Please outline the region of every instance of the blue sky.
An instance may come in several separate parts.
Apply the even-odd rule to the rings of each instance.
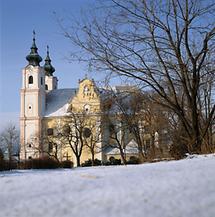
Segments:
[[[18,119],[20,107],[20,97],[19,92],[21,85],[21,69],[27,65],[25,57],[29,53],[32,42],[32,34],[33,28],[36,32],[36,42],[39,54],[44,58],[46,54],[46,46],[49,44],[52,63],[56,70],[55,74],[59,80],[59,88],[67,88],[77,86],[79,79],[83,78],[87,71],[87,67],[85,65],[75,62],[70,64],[66,58],[71,50],[74,49],[69,41],[65,39],[58,24],[57,25],[56,17],[52,12],[56,12],[58,17],[67,17],[71,15],[81,20],[81,10],[85,10],[94,4],[95,0],[18,0],[0,0],[0,71],[0,129],[9,122],[13,122],[18,123]]]

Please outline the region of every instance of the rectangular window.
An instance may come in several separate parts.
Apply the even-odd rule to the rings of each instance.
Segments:
[[[41,85],[43,85],[43,77],[41,77]]]

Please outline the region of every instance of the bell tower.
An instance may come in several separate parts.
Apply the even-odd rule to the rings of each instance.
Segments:
[[[58,83],[57,77],[53,76],[54,71],[55,73],[55,68],[52,66],[51,61],[49,54],[49,46],[47,46],[47,55],[45,61],[45,63],[43,67],[45,72],[45,87],[46,91],[48,91],[52,90],[57,89],[57,81]]]
[[[33,30],[33,42],[31,48],[30,54],[26,58],[28,64],[22,71],[22,86],[20,91],[21,97],[20,123],[20,159],[23,160],[39,157],[40,150],[42,149],[41,144],[41,128],[42,120],[45,110],[45,99],[46,95],[45,90],[45,73],[43,69],[40,65],[42,59],[38,53],[38,49],[35,42],[35,33]]]

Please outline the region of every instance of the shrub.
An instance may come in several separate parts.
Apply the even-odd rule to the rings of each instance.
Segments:
[[[121,165],[121,159],[117,159],[114,157],[112,155],[109,159],[109,161],[102,162],[102,165],[106,166],[117,165]]]
[[[96,158],[94,161],[94,166],[101,166],[102,164],[101,160],[100,160]]]
[[[83,167],[93,166],[92,165],[92,161],[93,160],[89,159],[80,165]],[[101,161],[97,159],[95,159],[94,162],[94,166],[100,166],[101,165]]]
[[[110,164],[111,166],[110,161],[105,161],[101,164],[105,166],[110,166]]]
[[[61,163],[61,167],[64,168],[73,168],[73,164],[74,165],[72,161],[68,160],[63,161]]]
[[[32,160],[27,160],[23,161],[20,161],[19,164],[19,169],[32,169]]]
[[[6,170],[17,169],[18,167],[18,163],[16,162],[10,162],[3,159],[1,160],[0,161],[0,171]]]
[[[18,167],[18,162],[16,161],[11,161],[11,162],[7,160],[3,160],[5,159],[2,157],[0,159],[0,171],[6,170],[17,169]]]
[[[2,151],[0,148],[0,171],[4,170],[5,166],[4,156]]]
[[[46,157],[44,158],[35,159],[31,160],[33,161],[33,169],[53,169],[58,168],[60,167],[60,163],[56,160],[51,158]]]
[[[83,167],[93,166],[92,165],[92,161],[93,160],[89,159],[80,165]]]
[[[2,159],[4,158],[0,159],[0,171],[6,170],[6,168],[5,161]]]
[[[140,161],[138,160],[140,159],[134,156],[131,156],[127,162],[127,164],[139,164]]]
[[[116,165],[121,165],[121,159],[117,159],[113,158],[115,159],[112,158],[110,159],[109,160],[109,161],[104,162],[101,164],[105,166]]]
[[[115,159],[114,157],[110,157],[109,159],[110,163],[110,165],[121,165],[121,159]]]
[[[0,147],[0,162],[3,161],[4,157],[3,152]]]
[[[170,147],[170,152],[171,156],[177,160],[184,158],[186,155],[187,152],[188,154],[188,149],[186,145],[182,143],[178,143],[173,145]]]
[[[19,164],[18,168],[21,169],[29,169],[31,168],[27,167],[27,163],[30,161],[20,161]]]
[[[20,168],[23,169],[55,169],[60,167],[61,166],[59,162],[56,160],[52,158],[48,157],[45,157],[41,158],[27,160],[25,161],[20,163]]]

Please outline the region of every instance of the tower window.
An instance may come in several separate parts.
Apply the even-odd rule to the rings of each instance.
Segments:
[[[45,86],[45,90],[48,90],[48,85],[46,84]]]
[[[28,82],[29,84],[33,84],[33,76],[29,76]]]
[[[43,85],[43,78],[41,76],[41,85]]]

